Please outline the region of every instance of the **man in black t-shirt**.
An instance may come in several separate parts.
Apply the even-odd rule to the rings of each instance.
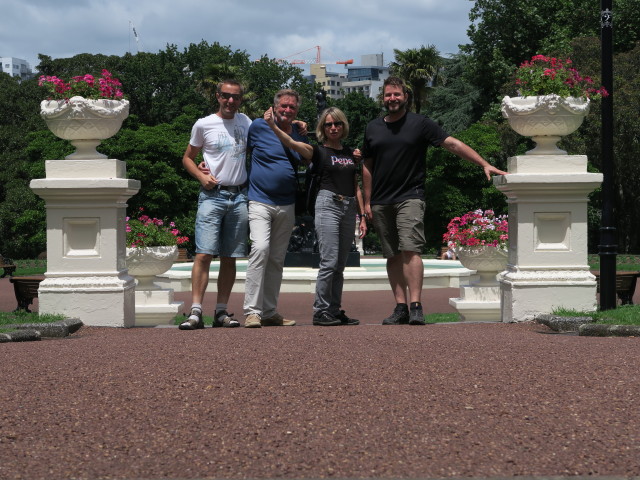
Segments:
[[[388,115],[372,121],[367,125],[362,153],[364,161],[363,178],[365,215],[372,220],[381,242],[384,256],[387,260],[387,271],[391,288],[396,301],[395,311],[381,322],[385,325],[408,323],[414,325],[425,325],[424,316],[421,302],[424,268],[420,254],[425,243],[424,231],[426,151],[429,146],[440,146],[464,159],[482,166],[488,181],[492,174],[501,175],[506,173],[492,166],[469,146],[449,135],[435,122],[423,116],[408,111],[408,90],[403,80],[396,77],[388,77],[383,84],[383,101]]]

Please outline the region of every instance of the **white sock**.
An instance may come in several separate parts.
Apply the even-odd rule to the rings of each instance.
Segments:
[[[218,313],[223,310],[226,310],[227,308],[227,304],[225,303],[217,303],[216,306],[215,312]]]
[[[188,316],[188,320],[198,320],[198,317],[194,315],[190,314],[194,311],[192,310],[198,310],[202,315],[202,308],[201,304],[197,303],[193,303],[191,308],[189,318]]]

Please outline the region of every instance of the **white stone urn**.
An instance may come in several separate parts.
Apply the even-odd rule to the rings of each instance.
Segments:
[[[461,264],[466,268],[477,272],[479,279],[471,283],[471,286],[478,287],[494,287],[499,285],[497,278],[498,273],[502,272],[506,268],[508,257],[508,251],[499,247],[487,246],[476,246],[472,247],[456,247],[456,253]]]
[[[511,97],[507,96],[503,98],[501,106],[502,116],[507,119],[512,129],[521,135],[531,137],[536,144],[535,148],[525,153],[528,155],[567,155],[566,151],[560,149],[555,145],[562,137],[570,134],[577,130],[582,123],[589,110],[590,102],[589,98],[561,97],[557,95],[545,95],[541,96]]]
[[[75,96],[69,99],[57,100],[45,100],[41,102],[41,115],[54,135],[65,140],[69,140],[77,150],[64,158],[73,160],[96,159],[106,159],[106,155],[101,154],[95,149],[103,140],[111,137],[118,132],[129,113],[129,100],[101,99],[87,99],[79,96]]]
[[[161,274],[170,269],[179,254],[177,246],[157,246],[151,247],[126,248],[126,264],[130,275],[134,276],[138,282],[135,290],[156,290],[161,289],[154,282],[156,276]]]

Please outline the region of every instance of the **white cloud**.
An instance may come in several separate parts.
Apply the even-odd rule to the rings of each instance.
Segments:
[[[386,61],[393,61],[393,49],[413,48],[422,45],[435,45],[443,55],[458,52],[458,44],[467,42],[468,13],[473,3],[467,0],[397,0],[393,2],[377,0],[357,0],[330,3],[313,0],[303,2],[290,0],[271,1],[257,0],[203,2],[199,0],[183,0],[179,2],[164,0],[82,0],[3,0],[3,27],[0,31],[0,55],[24,58],[35,66],[38,52],[56,58],[72,56],[81,53],[97,53],[121,55],[128,51],[136,52],[139,44],[144,51],[155,52],[165,49],[167,44],[175,44],[181,49],[204,40],[230,46],[235,50],[245,50],[255,59],[265,54],[273,58],[285,57],[307,49],[303,59],[312,60],[315,56],[314,45],[321,45],[323,60],[332,61],[353,58],[357,65],[362,54],[384,53]],[[139,43],[132,34],[130,22],[136,27]]]

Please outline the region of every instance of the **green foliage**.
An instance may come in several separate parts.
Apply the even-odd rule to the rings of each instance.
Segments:
[[[608,94],[603,87],[596,87],[590,77],[580,75],[570,58],[562,59],[541,55],[537,55],[519,65],[515,75],[515,80],[520,96],[557,95],[564,97],[573,97],[577,98],[584,97],[596,98]]]
[[[640,222],[639,196],[637,186],[640,181],[640,164],[637,160],[640,155],[640,143],[637,136],[640,131],[640,94],[640,44],[632,50],[614,55],[613,101],[614,119],[613,127],[614,143],[614,152],[612,160],[614,164],[613,182],[615,186],[614,221],[618,238],[618,251],[622,253],[640,252],[640,230],[632,227]],[[564,138],[560,145],[571,154],[586,154],[595,171],[602,171],[601,144],[602,121],[601,116],[601,101],[591,103],[591,110],[580,129],[575,133]],[[585,38],[574,41],[572,45],[574,50],[573,59],[588,74],[594,77],[594,81],[599,82],[599,69],[600,44],[598,38]],[[591,195],[589,218],[589,237],[590,251],[595,251],[599,242],[601,190]]]
[[[60,60],[40,55],[39,73],[67,77],[106,69],[121,80],[131,104],[130,115],[119,134],[101,144],[98,151],[127,162],[128,176],[142,181],[141,191],[129,200],[130,213],[143,205],[151,216],[173,218],[181,231],[192,237],[199,184],[182,169],[181,160],[194,121],[215,110],[211,90],[221,78],[233,74],[246,84],[248,94],[242,108],[254,119],[271,105],[274,93],[283,86],[297,89],[304,99],[299,116],[313,129],[317,115],[315,97],[317,86],[306,81],[298,68],[263,57],[259,62],[250,62],[247,53],[204,41],[181,50],[170,44],[161,52],[119,56],[81,54]],[[569,54],[582,73],[591,76],[599,85],[599,7],[589,0],[476,0],[471,12],[470,42],[463,54],[446,61],[437,72],[436,85],[423,100],[423,111],[500,168],[505,169],[506,158],[532,148],[531,141],[514,133],[502,119],[498,105],[502,95],[516,91],[510,79],[515,67],[534,54]],[[42,94],[35,80],[21,82],[0,72],[0,104],[4,105],[0,121],[0,252],[13,257],[34,257],[45,249],[45,203],[28,187],[31,179],[44,177],[45,160],[63,158],[74,150],[70,143],[56,138],[47,129],[38,112]],[[616,220],[620,252],[640,251],[640,230],[628,227],[640,223],[637,188],[640,177],[639,149],[640,111],[640,51],[635,43],[640,37],[640,11],[637,0],[614,0],[616,57],[614,75]],[[426,231],[432,248],[439,247],[443,230],[451,217],[474,208],[493,208],[498,213],[504,213],[504,196],[488,183],[478,168],[440,149],[429,149],[428,162]],[[600,148],[600,105],[596,101],[579,132],[563,139],[559,146],[572,154],[587,154],[594,170],[601,169]],[[361,146],[365,124],[381,113],[377,103],[359,94],[351,94],[334,104],[346,112],[352,127],[346,143],[353,147]],[[596,190],[589,206],[589,245],[592,252],[598,242],[600,195]]]
[[[178,117],[173,123],[150,126],[141,125],[136,129],[123,129],[114,137],[104,142],[102,150],[112,158],[127,159],[127,177],[141,181],[140,191],[128,200],[128,211],[131,216],[143,207],[146,214],[152,217],[172,219],[181,232],[193,239],[193,228],[199,188],[198,182],[188,175],[182,165],[182,157],[189,141],[191,128],[195,120],[192,116],[185,114]]]
[[[285,88],[291,88],[297,91],[301,97],[301,106],[298,114],[298,118],[308,123],[310,132],[317,116],[315,100],[316,87],[304,78],[300,69],[292,65],[279,63],[274,60],[263,56],[259,61],[254,62],[246,69],[241,78],[247,84],[247,90],[251,95],[243,102],[242,111],[252,118],[257,118],[262,116],[265,110],[273,105],[273,99],[278,90]]]
[[[463,47],[461,51],[470,55],[470,74],[473,82],[482,92],[479,112],[485,112],[491,103],[500,100],[502,87],[507,83],[514,69],[523,61],[537,54],[560,56],[571,56],[571,41],[579,37],[600,37],[600,4],[591,0],[540,0],[533,2],[526,0],[476,0],[469,16],[472,23],[467,31],[471,43]],[[637,0],[614,0],[613,5],[615,31],[614,40],[616,52],[631,50],[640,38],[640,10]]]
[[[194,122],[216,108],[207,89],[229,73],[236,73],[252,92],[247,103],[248,111],[258,117],[272,103],[275,92],[284,87],[296,88],[304,99],[299,117],[311,124],[315,119],[315,86],[305,80],[299,69],[267,59],[254,63],[250,62],[247,54],[216,43],[210,45],[204,41],[198,44],[191,44],[181,52],[173,44],[157,54],[142,52],[135,55],[113,56],[81,54],[70,58],[56,59],[41,55],[38,68],[42,74],[69,77],[106,69],[121,80],[130,105],[130,115],[117,135],[102,142],[98,150],[109,157],[126,160],[128,177],[141,181],[141,190],[128,201],[129,212],[134,212],[143,206],[148,214],[159,218],[173,218],[180,231],[192,238],[193,234],[199,184],[186,173],[181,162]],[[28,186],[32,179],[45,177],[45,159],[61,159],[75,150],[69,143],[52,135],[39,115],[39,104],[44,96],[35,80],[20,83],[8,75],[0,73],[0,104],[9,106],[0,120],[0,245],[0,251],[14,257],[34,257],[46,248],[46,216],[43,202]]]
[[[394,48],[395,61],[390,63],[390,69],[392,74],[405,80],[411,91],[412,101],[415,112],[421,112],[423,100],[428,94],[430,84],[434,82],[438,74],[442,61],[439,52],[433,44],[427,47],[423,46],[419,48],[408,49],[403,51]]]
[[[145,213],[141,208],[135,216],[127,219],[126,236],[126,247],[133,248],[168,246],[183,245],[188,239],[184,237],[173,222],[157,218],[152,218]]]
[[[425,231],[428,247],[439,247],[442,243],[442,237],[451,218],[479,208],[484,210],[491,209],[498,215],[507,213],[505,196],[488,182],[482,170],[476,165],[462,159],[442,148],[430,148],[427,155],[427,165],[425,225]],[[474,124],[469,129],[459,133],[456,137],[473,148],[485,159],[499,168],[504,169],[504,160],[499,136],[491,125],[483,124]]]
[[[460,54],[450,59],[445,59],[443,66],[439,74],[440,85],[432,89],[427,102],[427,115],[434,120],[441,124],[446,131],[452,134],[469,128],[478,115],[475,111],[479,101],[480,93],[479,89],[470,83],[465,74],[469,60],[467,56]]]
[[[335,106],[341,109],[345,114],[349,122],[350,129],[349,134],[344,143],[354,148],[361,146],[364,140],[364,132],[369,121],[380,115],[381,110],[379,104],[372,99],[359,92],[351,92],[335,102]]]

